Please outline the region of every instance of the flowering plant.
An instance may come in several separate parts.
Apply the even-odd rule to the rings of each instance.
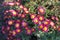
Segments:
[[[1,13],[0,17],[1,15],[0,19],[1,23],[0,21],[1,30],[1,34],[5,34],[4,35],[5,38],[2,37],[1,40],[6,40],[4,39],[9,40],[60,40],[59,36],[60,38],[60,17],[59,10],[60,12],[59,6],[60,5],[58,5],[60,1],[54,0],[34,0],[36,1],[32,0],[15,0],[12,2],[4,2],[0,5],[2,5],[1,12]]]

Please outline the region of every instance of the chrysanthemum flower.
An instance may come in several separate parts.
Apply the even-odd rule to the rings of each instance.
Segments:
[[[26,33],[29,35],[32,33],[30,29],[29,29],[25,31],[27,32]]]
[[[12,16],[17,16],[18,13],[14,10],[10,10],[8,11],[12,13]]]
[[[37,17],[36,16],[33,20],[34,23],[37,24],[39,23],[39,21]]]
[[[20,3],[18,2],[14,3],[17,5],[20,5]]]
[[[25,7],[22,5],[20,5],[20,8],[23,9]]]
[[[18,19],[14,21],[17,23],[20,23],[22,21]]]
[[[21,17],[21,14],[18,14],[18,17]]]
[[[21,29],[16,29],[16,32],[19,33],[21,32]]]
[[[11,27],[7,26],[7,30],[10,30],[10,28]]]
[[[57,30],[57,27],[55,26],[53,26],[53,29]]]
[[[25,11],[26,14],[30,13],[28,12],[30,11]]]
[[[39,24],[39,28],[38,26],[39,30],[42,29],[43,29],[44,25],[45,24]]]
[[[25,7],[22,9],[25,11],[27,11],[27,8]]]
[[[27,23],[24,21],[22,21],[22,25],[23,27],[27,26]]]
[[[38,16],[39,21],[43,21],[44,20],[44,16]]]
[[[55,20],[55,16],[52,16],[51,19],[54,20]]]
[[[47,21],[47,20],[43,22],[45,26],[46,25],[49,25],[50,23],[50,21]]]
[[[52,26],[56,25],[54,23],[54,22],[51,21],[50,24]]]
[[[8,25],[12,25],[13,23],[12,19],[11,21],[10,19],[8,22]]]
[[[41,6],[39,8],[38,6],[38,11],[39,13],[37,14],[45,14],[45,8]]]
[[[8,12],[12,13],[8,16],[12,15],[13,16],[17,16],[18,13],[14,10],[8,10],[3,14],[7,14]]]
[[[59,21],[58,17],[54,18],[58,21]]]
[[[21,14],[21,17],[24,18],[26,17],[26,14]]]
[[[15,30],[13,30],[12,33],[13,37],[14,36],[17,34]]]
[[[43,27],[43,32],[48,32],[48,27],[46,26]]]
[[[17,12],[13,11],[12,14],[14,16],[18,15],[17,14]]]
[[[27,31],[29,29],[27,25],[25,28]]]
[[[20,26],[20,23],[16,23],[15,26],[17,28],[21,27]]]
[[[34,32],[35,30],[36,29],[32,28],[31,31]]]
[[[30,14],[31,19],[34,19],[36,16],[36,14]]]

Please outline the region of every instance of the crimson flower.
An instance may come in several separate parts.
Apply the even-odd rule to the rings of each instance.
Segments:
[[[38,9],[38,14],[45,14],[45,8],[41,6],[39,6]]]

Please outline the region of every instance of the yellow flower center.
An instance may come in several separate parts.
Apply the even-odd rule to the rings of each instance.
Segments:
[[[48,22],[45,22],[45,24],[48,24]]]
[[[41,9],[38,10],[41,12],[41,13],[45,11],[41,8]]]
[[[15,26],[15,27],[19,27],[19,26],[18,22]]]
[[[14,23],[12,21],[8,21],[8,24],[11,25]]]
[[[43,18],[41,17],[38,18],[41,20],[43,20]]]
[[[32,20],[35,16],[33,15],[31,16]]]
[[[38,27],[42,29],[44,27],[42,25]]]
[[[13,15],[16,15],[16,12],[13,12]]]
[[[17,32],[20,32],[22,30],[18,29],[17,28]]]
[[[43,30],[46,31],[47,31],[47,27],[44,27]]]
[[[38,22],[37,18],[36,20],[35,18],[34,22]]]
[[[12,34],[15,35],[16,33],[17,32],[13,31]]]
[[[27,33],[30,33],[32,31],[28,30],[27,29]]]

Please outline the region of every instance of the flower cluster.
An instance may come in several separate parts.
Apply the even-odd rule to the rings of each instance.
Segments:
[[[46,13],[46,9],[42,6],[37,7],[37,12],[39,13],[35,14],[37,13],[30,13],[28,8],[27,8],[18,2],[9,2],[7,3],[3,3],[4,6],[11,6],[12,7],[16,5],[20,8],[15,10],[13,9],[5,10],[4,15],[4,24],[6,24],[2,26],[2,33],[8,35],[8,39],[7,37],[8,40],[11,39],[12,40],[12,37],[17,35],[18,34],[22,34],[23,32],[28,35],[30,35],[34,33],[35,31],[36,33],[36,28],[38,28],[38,31],[47,32],[51,31],[49,29],[50,27],[54,29],[55,30],[56,30],[60,31],[60,27],[58,27],[56,26],[56,22],[53,21],[59,21],[58,17],[54,16],[53,16],[49,19],[44,16]],[[28,25],[31,23],[28,22],[30,19],[32,23],[30,24],[33,24],[34,22],[34,26],[37,25],[37,27],[33,27],[33,25],[32,27]],[[19,40],[21,39],[16,39]]]

